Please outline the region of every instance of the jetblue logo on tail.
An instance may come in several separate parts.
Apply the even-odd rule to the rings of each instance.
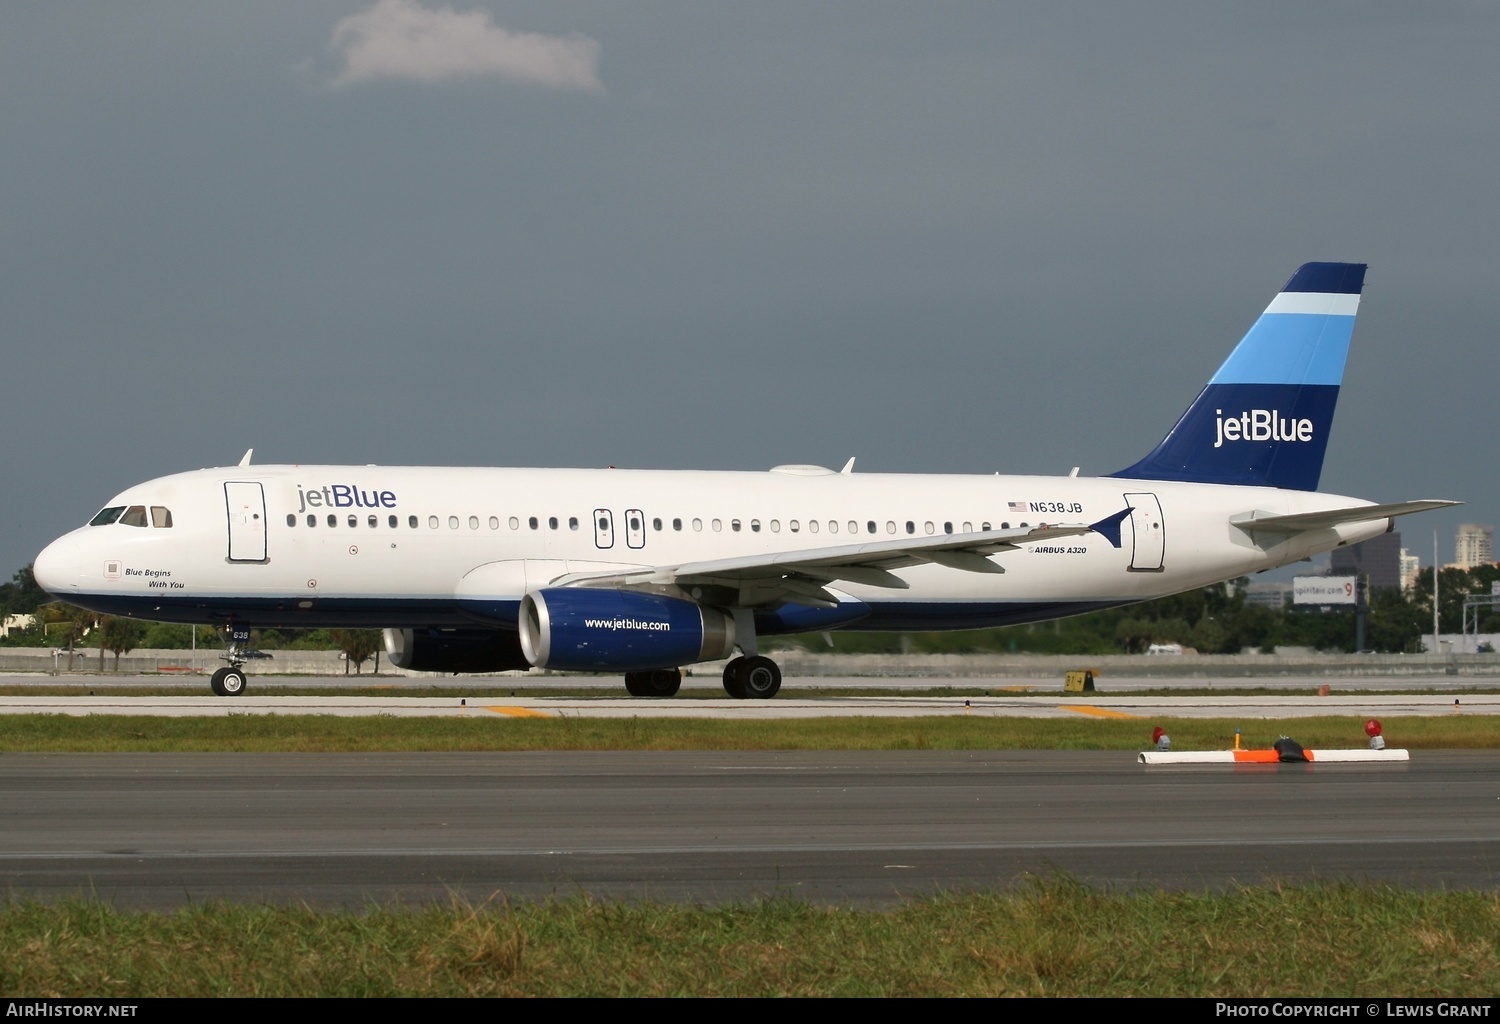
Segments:
[[[1306,442],[1313,440],[1314,425],[1311,419],[1283,417],[1277,410],[1254,409],[1242,412],[1237,416],[1224,417],[1222,409],[1216,409],[1216,436],[1214,448],[1221,448],[1225,441],[1247,441],[1258,442],[1273,441]]]
[[[1261,315],[1168,434],[1143,460],[1113,475],[1122,478],[1261,486],[1315,491],[1329,436],[1365,272],[1363,264],[1309,263],[1301,266]]]

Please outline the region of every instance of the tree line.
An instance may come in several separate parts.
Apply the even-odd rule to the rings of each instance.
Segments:
[[[966,631],[892,634],[840,631],[833,650],[854,653],[905,652],[928,653],[993,652],[1096,654],[1143,653],[1151,644],[1179,644],[1203,653],[1273,652],[1280,646],[1354,652],[1355,632],[1352,609],[1324,610],[1291,606],[1276,608],[1248,602],[1243,578],[1152,601],[1038,624]],[[185,649],[193,645],[193,626],[100,615],[56,601],[38,587],[28,565],[0,587],[0,615],[31,614],[37,622],[0,640],[0,646],[74,647],[87,635],[91,645],[120,655],[136,648]],[[1382,589],[1370,591],[1365,648],[1384,653],[1417,653],[1432,629],[1432,572],[1422,572],[1412,590]],[[358,670],[383,647],[379,630],[266,630],[252,633],[252,644],[260,650],[341,650]],[[1461,633],[1463,600],[1470,595],[1489,595],[1500,576],[1500,562],[1470,569],[1444,568],[1439,573],[1439,632]],[[1478,618],[1479,633],[1500,632],[1500,611],[1484,608]],[[223,644],[218,630],[200,625],[196,645],[210,650]],[[792,640],[813,650],[825,646],[817,633]]]

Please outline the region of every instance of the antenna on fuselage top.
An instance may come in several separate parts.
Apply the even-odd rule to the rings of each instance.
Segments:
[[[239,467],[245,467],[250,465],[254,449],[252,448],[248,449],[238,464]]]

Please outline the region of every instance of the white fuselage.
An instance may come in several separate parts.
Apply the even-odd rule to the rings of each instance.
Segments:
[[[146,526],[119,521],[76,529],[47,548],[35,563],[38,581],[54,595],[98,610],[150,619],[272,626],[441,626],[471,622],[457,602],[467,579],[506,580],[507,592],[482,595],[505,602],[568,572],[668,565],[914,537],[1027,526],[1094,523],[1130,507],[1117,547],[1095,532],[991,555],[1004,574],[979,573],[929,563],[896,570],[907,590],[840,582],[836,589],[872,609],[857,628],[965,628],[1037,620],[1162,596],[1278,566],[1388,530],[1387,519],[1286,535],[1253,536],[1230,521],[1249,512],[1284,515],[1366,504],[1346,497],[1272,488],[1106,478],[852,474],[803,466],[752,472],[285,466],[250,466],[189,472],[149,481],[120,493],[109,505],[146,509]],[[474,573],[497,562],[520,566],[516,573]]]

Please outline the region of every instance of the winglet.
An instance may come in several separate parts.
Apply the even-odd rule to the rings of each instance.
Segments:
[[[250,465],[254,448],[249,448],[238,464],[239,467],[245,467]]]
[[[1121,526],[1124,520],[1134,511],[1134,507],[1127,507],[1121,511],[1091,525],[1090,530],[1106,538],[1114,548],[1121,548]]]
[[[854,465],[857,457],[850,457],[850,458],[841,470],[841,474],[847,475],[852,474]]]

